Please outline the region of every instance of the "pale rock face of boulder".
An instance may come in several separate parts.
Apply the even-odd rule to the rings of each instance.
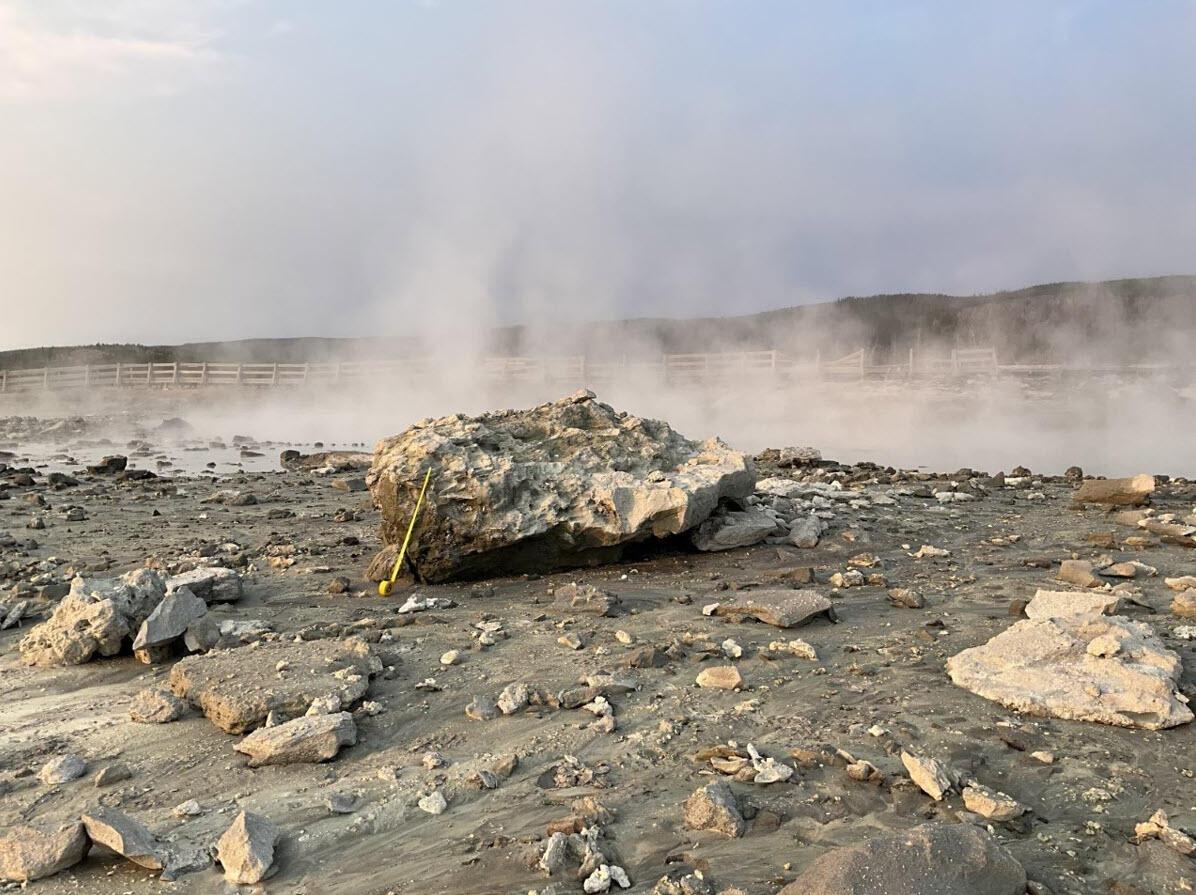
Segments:
[[[1073,501],[1078,504],[1089,503],[1119,506],[1140,506],[1146,503],[1156,486],[1155,477],[1145,474],[1141,474],[1130,478],[1094,480],[1086,480],[1074,494]]]
[[[1160,729],[1190,722],[1194,716],[1176,688],[1183,669],[1179,656],[1161,643],[1148,625],[1117,616],[1089,614],[1024,620],[1016,623],[984,644],[959,653],[947,661],[947,672],[954,684],[1017,711],[1034,716],[1093,721],[1122,727]]]
[[[969,824],[927,824],[898,835],[878,837],[835,849],[817,859],[795,880],[780,891],[779,895],[893,895],[1025,895],[1027,880],[1023,867],[987,831]]]
[[[226,879],[238,885],[254,885],[271,874],[273,868],[275,848],[281,836],[278,827],[265,817],[249,812],[241,811],[217,842],[216,858],[224,869]]]
[[[1039,588],[1033,598],[1025,607],[1025,615],[1031,619],[1038,619],[1087,614],[1113,615],[1120,609],[1121,601],[1118,595],[1105,592],[1050,591]]]
[[[723,499],[742,500],[752,493],[755,477],[750,459],[715,439],[701,443],[684,438],[664,423],[619,413],[586,391],[524,411],[503,411],[472,418],[459,415],[421,422],[377,445],[367,483],[382,517],[381,536],[388,545],[403,540],[426,470],[433,472],[408,555],[411,569],[426,582],[582,566],[616,559],[627,544],[689,532],[709,517]]]
[[[296,718],[304,714],[315,699],[335,694],[342,706],[351,706],[367,693],[370,677],[382,670],[381,662],[363,639],[351,637],[341,641],[328,640],[263,643],[255,648],[243,647],[184,658],[171,667],[170,686],[173,693],[199,708],[216,726],[228,733],[240,734],[260,726],[272,712],[284,718]]]
[[[76,821],[58,826],[42,825],[13,825],[0,832],[0,878],[16,882],[25,882],[47,877],[73,866],[82,860],[90,845],[82,823]]]
[[[120,652],[126,640],[132,636],[165,596],[165,585],[160,575],[154,570],[140,569],[117,578],[105,579],[73,579],[70,592],[58,605],[49,619],[33,628],[19,644],[25,664],[45,666],[82,664],[97,655],[112,656]]]
[[[345,712],[305,716],[271,727],[259,728],[234,746],[235,751],[248,755],[250,768],[275,764],[316,763],[333,759],[343,746],[356,744],[357,730],[352,714]]]

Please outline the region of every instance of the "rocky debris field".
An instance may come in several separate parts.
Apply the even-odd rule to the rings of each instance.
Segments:
[[[754,458],[754,485],[716,506],[682,538],[651,539],[601,567],[397,588],[382,599],[367,574],[384,521],[370,498],[360,457],[289,458],[274,471],[158,476],[116,459],[61,474],[50,460],[21,462],[18,445],[0,469],[0,878],[42,893],[217,892],[265,881],[265,891],[296,894],[628,892],[674,895],[1182,893],[1196,886],[1196,737],[1189,705],[1196,655],[1196,484],[1164,477],[1113,482],[1027,471],[933,473],[834,463],[808,450],[774,449]]]

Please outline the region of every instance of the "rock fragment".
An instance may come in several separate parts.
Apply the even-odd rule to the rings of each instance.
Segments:
[[[53,875],[82,861],[90,845],[82,823],[76,821],[59,825],[38,824],[34,825],[14,824],[0,832],[0,875],[3,879],[16,882],[32,881]]]
[[[954,789],[954,782],[946,767],[936,759],[917,755],[904,751],[901,754],[901,759],[912,781],[924,792],[936,801],[940,801]]]
[[[730,665],[725,666],[716,666],[704,669],[696,676],[696,682],[699,687],[706,689],[717,689],[732,690],[741,688],[745,685],[742,676],[737,667]]]
[[[187,703],[164,688],[146,688],[136,695],[130,708],[130,717],[134,722],[159,724],[175,721],[186,712]]]
[[[216,603],[234,602],[241,599],[243,592],[242,578],[235,570],[218,566],[202,566],[189,571],[172,576],[165,581],[168,594],[184,587],[209,604]]]
[[[1091,503],[1118,506],[1141,506],[1145,504],[1157,486],[1154,477],[1146,474],[1141,474],[1130,478],[1112,479],[1092,479],[1084,481],[1073,496],[1073,503],[1078,504]]]
[[[1190,722],[1194,716],[1176,688],[1183,668],[1178,655],[1162,645],[1149,626],[1119,616],[1084,615],[1021,620],[980,646],[962,651],[947,661],[947,672],[954,684],[1028,715],[1092,721],[1118,726],[1160,729]]]
[[[207,613],[207,604],[186,587],[180,587],[164,597],[142,624],[133,642],[133,649],[138,658],[148,662],[158,660],[161,655],[160,648],[167,647],[183,636],[191,624]]]
[[[161,845],[147,827],[121,811],[111,808],[100,808],[81,816],[87,835],[92,842],[106,847],[136,864],[151,870],[164,870],[164,853]]]
[[[301,717],[272,727],[260,727],[233,746],[236,751],[249,756],[249,767],[269,765],[322,762],[334,758],[343,746],[356,744],[357,730],[352,714],[347,711],[333,714],[321,714]]]
[[[1121,606],[1121,601],[1118,595],[1105,592],[1050,591],[1039,589],[1024,610],[1026,616],[1031,619],[1040,619],[1089,614],[1115,615]]]
[[[813,590],[777,590],[750,591],[730,601],[710,605],[703,609],[704,614],[720,617],[737,618],[753,618],[770,625],[783,628],[794,627],[819,616],[833,618],[833,603]]]
[[[264,816],[242,810],[216,843],[216,860],[222,865],[226,879],[238,885],[250,885],[258,883],[272,873],[276,845],[282,836],[278,827]]]
[[[342,706],[351,706],[366,694],[371,676],[381,671],[382,666],[367,642],[357,637],[349,637],[344,640],[282,641],[218,651],[182,659],[171,668],[170,690],[197,707],[218,727],[228,733],[239,734],[260,726],[272,711],[287,719],[304,715],[313,700],[335,694]]]
[[[683,824],[690,830],[708,830],[719,833],[730,838],[738,838],[744,835],[746,823],[739,809],[734,793],[727,784],[720,781],[711,783],[694,792],[685,802],[683,808]]]
[[[86,772],[87,762],[75,754],[67,754],[52,759],[43,766],[39,772],[38,779],[46,785],[56,785],[72,781],[79,778]]]
[[[1006,822],[1022,815],[1027,809],[1015,799],[1007,795],[976,783],[972,783],[963,789],[962,798],[967,809],[988,820],[996,822]]]
[[[70,592],[56,607],[48,620],[34,627],[19,644],[25,664],[45,666],[82,664],[97,655],[112,656],[120,652],[125,643],[165,596],[165,585],[156,571],[140,569],[117,578],[105,579],[73,579]]]

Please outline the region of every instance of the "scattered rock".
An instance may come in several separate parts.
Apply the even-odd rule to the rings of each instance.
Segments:
[[[729,602],[713,604],[703,610],[704,614],[738,619],[753,618],[773,626],[785,628],[796,626],[819,616],[834,617],[833,606],[829,600],[812,590],[760,590],[747,592]]]
[[[924,792],[936,801],[940,801],[954,789],[954,782],[946,767],[936,759],[916,755],[903,751],[900,757],[912,781]]]
[[[726,783],[719,781],[708,784],[695,792],[685,801],[683,808],[683,823],[686,828],[694,830],[710,830],[731,838],[737,838],[743,836],[746,829],[746,823],[739,809],[734,793]]]
[[[422,797],[418,801],[418,807],[422,810],[429,814],[436,815],[442,814],[447,808],[447,801],[441,791],[436,790],[431,793]]]
[[[136,695],[130,708],[130,717],[134,722],[159,724],[175,721],[186,712],[187,703],[164,688],[145,688]]]
[[[1016,623],[981,646],[968,649],[948,659],[947,670],[952,681],[967,690],[1029,715],[1093,721],[1124,727],[1160,729],[1190,722],[1194,717],[1176,689],[1183,668],[1178,656],[1162,644],[1147,625],[1116,616],[1088,615],[1028,619]]]
[[[1140,506],[1146,504],[1156,485],[1154,477],[1146,474],[1141,474],[1131,478],[1113,479],[1091,479],[1084,481],[1074,495],[1072,500],[1076,504],[1088,503],[1121,506]]]
[[[351,706],[367,693],[370,676],[382,671],[381,663],[363,639],[351,637],[341,641],[332,640],[262,643],[255,648],[243,647],[182,659],[171,668],[170,683],[172,691],[198,708],[218,727],[228,733],[240,734],[261,725],[272,711],[289,718],[304,715],[313,700],[334,694],[343,706]],[[277,670],[282,662],[284,671]]]
[[[352,714],[347,711],[334,714],[320,714],[301,717],[272,727],[261,727],[233,746],[236,751],[249,756],[249,767],[280,764],[317,763],[335,758],[342,746],[356,744],[357,730]]]
[[[57,785],[75,780],[82,776],[86,772],[87,762],[73,753],[53,758],[43,766],[39,772],[38,777],[41,782],[47,785]]]
[[[602,616],[611,616],[615,614],[620,602],[619,598],[615,595],[588,584],[573,583],[556,588],[555,597],[558,605],[571,611]]]
[[[172,576],[166,580],[167,592],[173,592],[185,588],[209,604],[240,601],[243,593],[243,587],[240,575],[235,570],[217,566],[201,566],[187,572]]]
[[[118,810],[111,808],[100,808],[81,816],[87,835],[92,842],[106,847],[136,864],[151,870],[164,870],[163,850],[156,838],[144,825]]]
[[[777,530],[777,520],[759,508],[751,507],[745,510],[733,510],[723,507],[700,524],[692,535],[692,542],[697,549],[709,552],[728,550],[758,544]]]
[[[41,824],[35,825],[13,824],[0,832],[0,875],[6,880],[18,882],[32,881],[53,875],[82,861],[90,846],[83,824],[77,821],[56,826]]]
[[[731,665],[710,667],[702,670],[696,677],[696,682],[699,687],[709,689],[719,689],[730,690],[741,689],[744,685],[744,681],[737,667]]]
[[[275,848],[281,836],[279,829],[269,819],[257,814],[241,811],[233,822],[221,836],[216,845],[216,860],[223,866],[226,880],[241,885],[250,885],[258,883],[273,872]]]
[[[49,619],[33,628],[19,644],[23,659],[28,665],[76,665],[84,663],[96,655],[111,656],[118,654],[126,641],[141,625],[165,596],[165,585],[158,573],[148,569],[140,569],[117,578],[87,580],[75,577],[70,592],[57,606]]]
[[[1024,814],[1027,808],[1011,797],[976,783],[972,783],[963,789],[962,798],[967,809],[988,820],[996,822],[1006,822]]]

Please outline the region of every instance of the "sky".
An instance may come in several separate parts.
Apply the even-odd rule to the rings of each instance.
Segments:
[[[729,314],[879,292],[934,291],[968,294],[1061,280],[1195,272],[1196,200],[1196,3],[1177,0],[1036,0],[1032,2],[717,0],[0,0],[0,348],[101,342],[173,342],[276,336],[392,336],[513,322]]]

